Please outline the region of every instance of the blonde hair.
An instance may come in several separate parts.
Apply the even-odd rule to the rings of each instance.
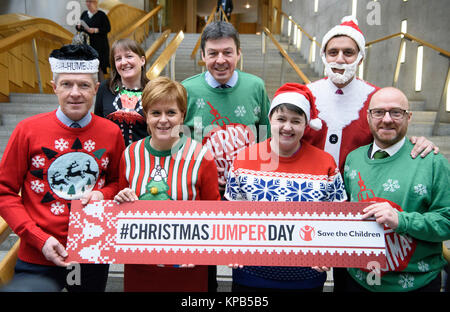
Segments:
[[[171,102],[175,101],[180,111],[185,115],[187,110],[187,94],[186,90],[182,84],[176,81],[174,81],[166,77],[157,77],[146,84],[142,94],[141,101],[142,101],[143,111],[146,117],[149,110],[152,105],[158,102]]]

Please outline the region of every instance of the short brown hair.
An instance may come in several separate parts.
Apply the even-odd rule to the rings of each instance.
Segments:
[[[141,100],[142,100],[143,111],[146,116],[151,106],[157,102],[164,101],[164,102],[175,101],[177,105],[181,112],[185,115],[187,110],[187,94],[186,90],[182,84],[176,81],[174,81],[166,77],[157,77],[146,84],[146,85],[143,91]]]

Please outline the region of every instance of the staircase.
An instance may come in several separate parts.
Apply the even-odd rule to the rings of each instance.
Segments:
[[[52,111],[58,107],[56,95],[40,94],[11,94],[9,103],[0,103],[0,156],[2,155],[10,136],[18,121],[42,112]],[[425,102],[410,101],[410,107],[413,112],[413,119],[408,130],[408,135],[423,135],[439,146],[442,154],[450,161],[450,124],[441,124],[438,136],[432,136],[431,133],[436,112],[425,111]],[[185,34],[185,38],[179,47],[175,59],[175,80],[181,81],[203,70],[189,57],[200,34]],[[243,70],[258,76],[263,77],[263,56],[261,50],[261,36],[244,34],[240,36],[244,66]],[[281,55],[270,40],[266,40],[268,65],[267,63],[265,82],[268,95],[271,100],[274,93],[280,86],[280,75],[282,59]],[[107,291],[123,291],[123,265],[111,265],[107,288]],[[286,42],[281,44],[311,81],[319,79],[320,75],[311,70],[306,61],[300,57],[299,52],[289,52]],[[225,266],[218,266],[218,273],[219,291],[230,291],[231,279],[231,269]],[[6,253],[17,239],[16,234],[12,234],[0,247],[0,260]],[[286,62],[285,67],[286,76],[283,82],[302,82],[290,66]],[[144,44],[147,49],[157,36],[151,35]],[[325,291],[331,291],[331,283],[329,279],[325,285]],[[149,63],[153,62],[159,54],[158,53]],[[173,38],[174,34],[169,37],[168,42]]]

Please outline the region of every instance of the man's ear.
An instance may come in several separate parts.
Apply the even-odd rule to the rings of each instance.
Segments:
[[[57,87],[55,81],[51,80],[50,82],[52,86],[52,88],[54,92],[55,93],[56,93],[56,89]]]

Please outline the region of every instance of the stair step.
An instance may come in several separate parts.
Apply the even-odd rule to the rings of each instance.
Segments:
[[[411,122],[409,126],[408,125],[408,130],[407,134],[410,136],[414,135],[419,136],[432,137],[433,123],[429,122]],[[450,134],[450,124],[444,123],[439,123],[438,135],[443,136],[449,136]]]
[[[433,111],[412,111],[412,117],[411,122],[427,122],[434,123],[434,122],[436,118],[437,112]]]

